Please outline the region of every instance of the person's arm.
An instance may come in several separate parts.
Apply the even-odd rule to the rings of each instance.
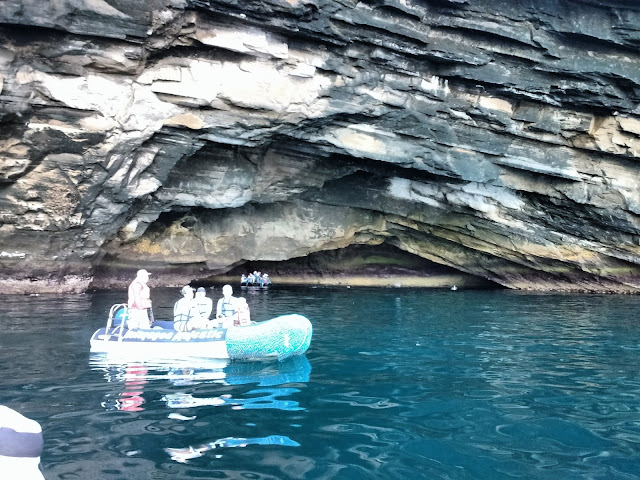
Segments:
[[[178,300],[174,305],[174,319],[173,317],[174,322],[176,322],[181,321],[184,314],[183,315],[182,306],[182,300]]]
[[[180,299],[175,303],[174,308],[174,330],[184,332],[188,331],[189,312],[190,306],[184,299]]]
[[[238,313],[239,309],[239,302],[237,297],[232,296],[231,295],[230,300],[234,313]]]
[[[186,321],[174,321],[174,328],[175,330],[180,332],[184,332],[188,331],[188,322]]]
[[[202,316],[207,319],[209,319],[212,313],[213,307],[213,303],[212,299],[208,298],[205,297],[205,307]]]
[[[177,302],[174,307],[174,321],[183,321],[188,322],[192,318],[197,317],[197,310],[196,306],[194,302],[183,298]]]
[[[222,314],[222,305],[223,299],[219,299],[217,303],[217,309],[216,318],[221,318]]]

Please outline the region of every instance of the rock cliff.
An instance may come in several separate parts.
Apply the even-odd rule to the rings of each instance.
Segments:
[[[344,249],[385,248],[508,288],[571,291],[640,292],[640,7],[635,0],[311,0],[58,0],[4,0],[0,12],[0,283],[3,292],[72,291],[127,282],[139,266],[155,272],[154,284],[178,283],[225,274],[249,262],[284,262]]]

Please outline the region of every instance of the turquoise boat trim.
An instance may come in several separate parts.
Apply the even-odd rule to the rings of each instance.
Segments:
[[[304,353],[309,347],[312,335],[312,324],[306,317],[296,314],[291,314],[278,317],[246,327],[231,328],[227,330],[226,342],[229,359],[249,359],[269,357],[277,357],[281,359]]]

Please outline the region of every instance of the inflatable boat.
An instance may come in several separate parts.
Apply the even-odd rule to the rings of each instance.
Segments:
[[[122,355],[133,355],[137,357],[169,357],[173,358],[190,357],[232,359],[285,358],[305,353],[310,344],[312,335],[312,325],[306,317],[296,314],[284,315],[268,320],[241,327],[203,329],[186,332],[180,332],[173,329],[173,322],[156,321],[151,329],[126,329],[127,309],[126,304],[118,304],[111,307],[106,327],[96,331],[90,339],[91,352],[99,352]]]

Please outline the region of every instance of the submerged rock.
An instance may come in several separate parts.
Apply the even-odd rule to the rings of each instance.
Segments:
[[[6,0],[0,13],[0,283],[4,292],[75,291],[124,283],[142,266],[165,275],[151,276],[157,284],[183,284],[190,278],[214,278],[250,262],[288,262],[320,252],[383,244],[487,282],[511,288],[573,291],[640,292],[640,68],[640,11],[633,3],[616,0],[535,2],[395,1],[357,2],[268,0],[263,2],[156,0],[143,3]]]

